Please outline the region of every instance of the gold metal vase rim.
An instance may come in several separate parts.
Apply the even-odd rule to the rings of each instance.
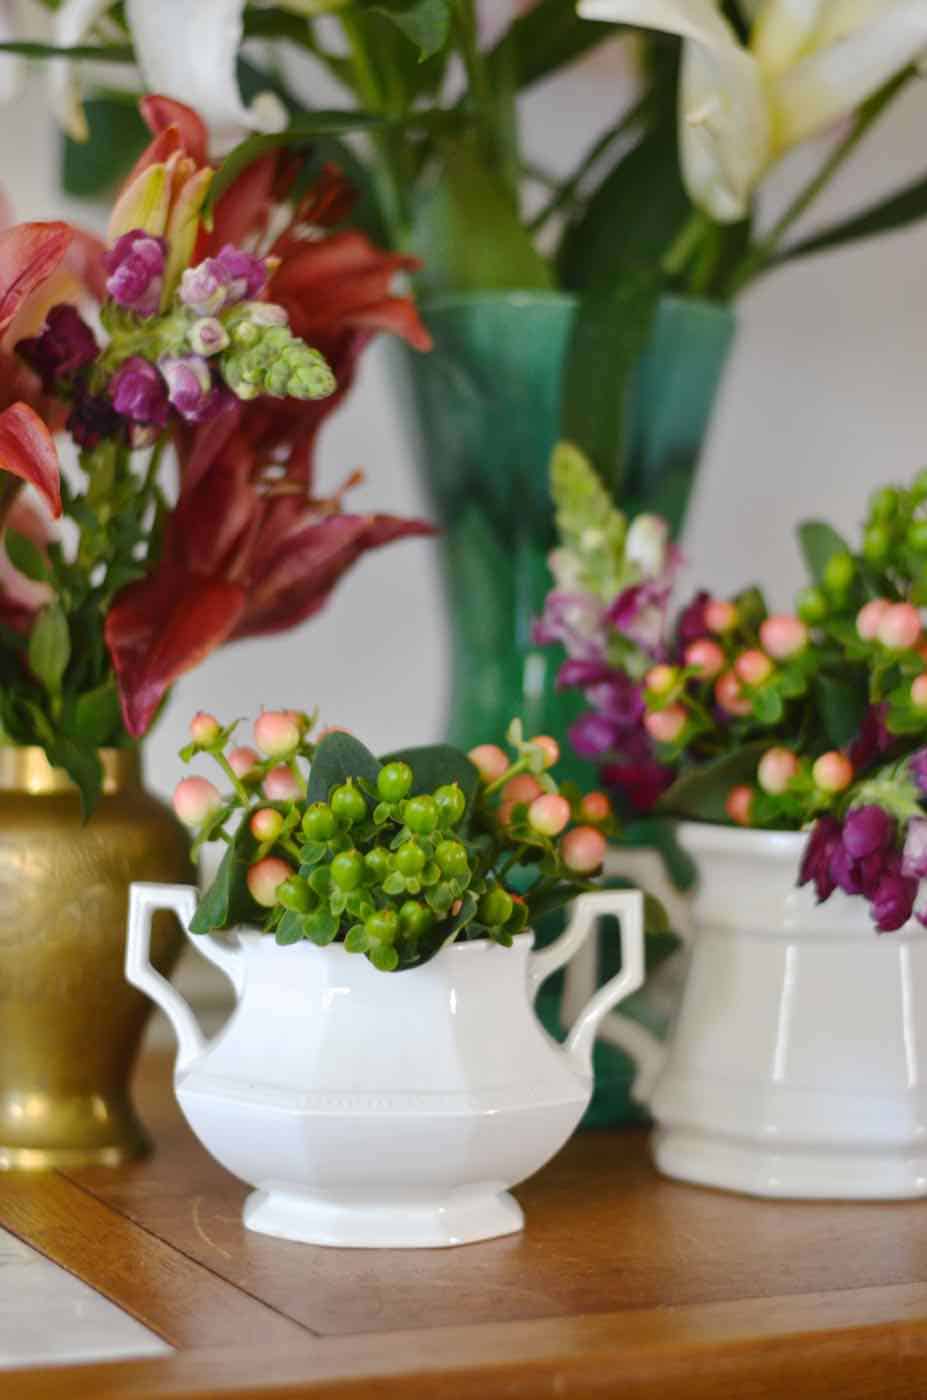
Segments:
[[[47,795],[76,794],[77,788],[65,770],[55,767],[49,762],[43,749],[37,746],[22,746],[0,745],[0,792],[17,792],[36,796]],[[108,795],[139,787],[141,780],[140,756],[137,749],[104,748],[98,751],[103,771],[103,793]]]

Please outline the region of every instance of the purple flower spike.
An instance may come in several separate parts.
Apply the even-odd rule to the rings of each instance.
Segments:
[[[154,315],[159,309],[162,291],[167,246],[165,240],[136,229],[122,235],[104,259],[105,269],[109,275],[106,284],[109,295],[120,305],[144,317]]]
[[[110,382],[109,390],[116,412],[133,423],[148,425],[158,428],[164,427],[168,417],[168,395],[165,381],[157,367],[141,357],[135,356],[125,361]]]
[[[214,260],[229,291],[229,300],[226,304],[255,298],[263,291],[268,279],[268,269],[265,260],[227,243]]]
[[[895,819],[879,805],[871,804],[850,811],[845,822],[842,837],[843,846],[850,857],[856,862],[891,847],[895,839],[896,827]]]
[[[837,883],[831,869],[832,859],[841,847],[841,826],[835,819],[829,816],[823,816],[816,823],[810,834],[802,860],[799,877],[800,887],[813,881],[819,904],[827,900],[833,892]]]
[[[199,423],[213,416],[221,405],[222,397],[221,391],[214,388],[208,362],[201,357],[193,355],[181,357],[165,357],[160,362],[160,369],[166,380],[169,400],[181,417],[190,422]]]
[[[98,346],[93,332],[73,305],[61,304],[52,308],[48,315],[44,329],[39,336],[20,341],[16,347],[17,352],[41,378],[44,389],[49,392],[54,388],[56,381],[72,379],[82,369],[94,361],[98,353]]]
[[[183,273],[180,288],[180,300],[199,316],[213,316],[227,307],[258,296],[267,284],[268,270],[265,260],[227,244],[216,257],[207,259]]]

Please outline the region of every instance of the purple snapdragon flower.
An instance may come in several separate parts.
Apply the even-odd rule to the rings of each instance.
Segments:
[[[903,927],[912,917],[920,880],[902,874],[900,858],[896,854],[893,862],[886,868],[871,897],[871,909],[879,932],[893,932]]]
[[[906,876],[920,880],[927,877],[927,818],[913,818],[908,822],[902,861],[902,873]]]
[[[803,854],[798,881],[800,887],[813,882],[818,903],[825,902],[832,894],[837,886],[831,867],[833,857],[841,846],[841,825],[833,817],[826,815],[818,819],[811,831]]]
[[[534,622],[532,639],[539,645],[562,644],[569,657],[589,661],[600,662],[604,660],[606,646],[605,607],[595,595],[589,592],[568,592],[556,590],[547,594],[543,614]]]
[[[166,424],[169,410],[167,387],[163,377],[156,366],[139,356],[133,356],[123,363],[110,382],[109,391],[114,407],[119,414],[133,423],[163,428]]]
[[[59,380],[72,380],[83,369],[95,360],[99,349],[94,333],[73,305],[63,303],[52,308],[48,314],[44,328],[38,336],[21,340],[16,346],[16,351],[39,376],[46,392],[51,392]]]
[[[214,316],[225,308],[259,296],[268,282],[268,267],[265,260],[229,244],[224,246],[217,256],[209,258],[184,272],[181,280],[179,296],[181,301],[199,316]]]
[[[915,819],[909,825],[904,855],[896,847],[898,825],[895,817],[876,804],[869,804],[849,812],[843,825],[830,815],[821,816],[813,828],[805,850],[798,884],[814,883],[819,903],[825,901],[838,887],[848,895],[865,897],[869,901],[873,918],[880,933],[896,931],[911,920],[922,874],[927,874],[927,820]]]
[[[927,749],[923,749],[912,755],[908,762],[908,770],[922,796],[927,796]]]
[[[167,244],[163,238],[152,236],[139,228],[123,234],[104,258],[105,269],[108,274],[106,285],[108,293],[117,304],[143,317],[153,316],[159,309],[163,287]]]
[[[194,355],[184,356],[166,356],[161,359],[159,366],[166,382],[169,402],[187,422],[200,423],[213,416],[221,406],[223,399],[222,391],[214,386],[209,366],[204,358]]]

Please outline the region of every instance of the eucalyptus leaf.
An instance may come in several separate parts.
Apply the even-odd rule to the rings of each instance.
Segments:
[[[327,802],[332,788],[341,785],[349,779],[365,783],[375,789],[380,769],[380,761],[359,741],[350,734],[335,732],[323,739],[317,750],[310,769],[306,803]]]

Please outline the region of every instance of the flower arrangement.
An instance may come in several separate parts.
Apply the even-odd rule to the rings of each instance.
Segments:
[[[811,831],[799,879],[813,884],[820,901],[838,889],[867,898],[879,931],[897,930],[911,919],[927,864],[927,643],[921,610],[927,602],[927,471],[908,488],[888,486],[874,494],[857,551],[824,522],[807,522],[799,536],[812,577],[791,614],[771,614],[761,592],[753,587],[728,600],[698,593],[674,618],[670,595],[679,560],[662,521],[640,516],[630,525],[612,503],[583,454],[564,444],[555,455],[551,476],[562,543],[550,560],[556,583],[536,628],[539,641],[564,645],[568,653],[558,683],[581,690],[591,706],[570,734],[577,751],[601,761],[603,778],[630,809],[766,829]]]
[[[594,886],[614,824],[607,796],[559,787],[551,771],[560,756],[557,743],[547,735],[526,740],[516,720],[508,733],[511,756],[496,744],[479,745],[468,755],[447,745],[412,749],[380,759],[345,731],[328,730],[311,739],[316,717],[294,710],[264,711],[254,724],[254,748],[233,743],[236,725],[226,727],[204,712],[194,716],[184,761],[205,753],[217,762],[232,790],[224,797],[209,779],[190,776],[179,783],[173,801],[178,816],[195,832],[194,853],[207,841],[222,840],[228,846],[214,881],[201,900],[191,930],[204,933],[242,924],[260,927],[284,946],[306,940],[323,947],[337,940],[384,972],[420,966],[453,940],[489,939],[506,946],[532,921]]]
[[[645,484],[623,480],[626,428],[622,389],[648,340],[661,295],[676,292],[727,303],[755,279],[789,260],[885,232],[925,216],[927,199],[923,180],[809,239],[794,239],[794,227],[899,94],[914,81],[927,38],[927,0],[886,0],[876,3],[721,0],[536,0],[500,28],[498,6],[480,14],[476,0],[322,0],[269,7],[244,0],[182,1],[44,0],[54,14],[54,45],[14,40],[3,48],[50,56],[54,104],[71,135],[94,142],[95,168],[105,173],[120,147],[106,139],[120,106],[104,96],[82,109],[75,75],[86,59],[138,65],[145,86],[184,100],[193,94],[221,150],[239,143],[237,161],[278,141],[333,154],[363,185],[366,229],[379,242],[425,255],[419,289],[434,292],[561,287],[582,300],[565,383],[564,433],[583,447],[624,498],[646,499]],[[529,158],[518,135],[517,98],[615,36],[624,44],[630,100],[565,174],[554,174]],[[242,46],[250,39],[278,45],[300,56],[299,73],[313,70],[338,85],[346,105],[318,111],[309,78],[306,92],[250,67],[244,96],[237,80]],[[757,200],[769,170],[795,146],[829,132],[836,133],[808,182],[771,226],[761,218]]]
[[[218,182],[206,156],[206,128],[192,110],[160,97],[142,103],[153,138],[131,173],[114,207],[105,246],[59,223],[19,225],[0,234],[0,326],[3,384],[0,418],[0,519],[5,557],[0,579],[0,737],[4,743],[38,744],[77,781],[88,811],[100,792],[99,748],[136,741],[146,733],[174,680],[225,641],[288,629],[321,609],[342,574],[367,550],[430,529],[426,522],[346,512],[342,499],[357,475],[326,499],[313,486],[313,451],[320,427],[350,388],[359,354],[376,330],[391,330],[424,350],[430,343],[410,301],[389,291],[395,274],[415,261],[381,252],[358,230],[342,227],[352,203],[351,189],[333,167],[300,187],[298,164],[274,151]],[[78,452],[77,472],[61,473],[53,433],[64,427]],[[49,516],[69,518],[72,536],[54,537]],[[169,501],[171,456],[178,462],[179,493]]]

